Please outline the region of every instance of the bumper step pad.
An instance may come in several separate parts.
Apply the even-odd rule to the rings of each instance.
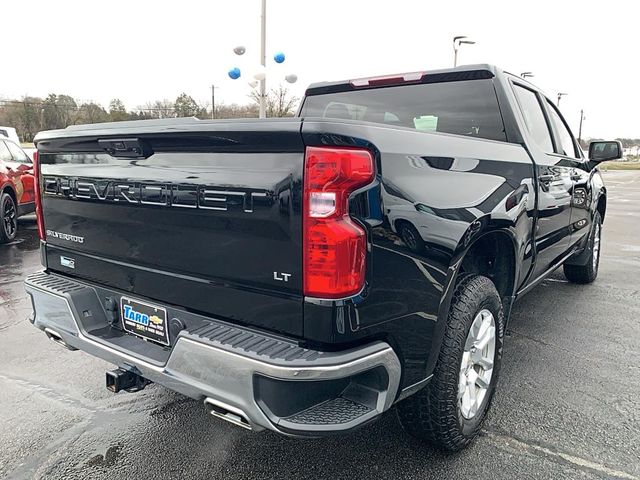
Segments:
[[[368,413],[374,409],[345,398],[340,397],[318,405],[287,418],[288,422],[293,424],[308,425],[328,425],[345,424],[351,422]]]

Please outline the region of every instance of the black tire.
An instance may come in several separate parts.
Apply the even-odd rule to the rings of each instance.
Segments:
[[[580,284],[588,284],[593,282],[597,278],[599,267],[601,248],[601,227],[602,223],[600,213],[596,212],[593,220],[592,227],[585,253],[587,253],[586,264],[582,265],[574,265],[566,263],[563,266],[565,276],[570,282]]]
[[[411,435],[428,442],[440,449],[449,452],[458,451],[467,446],[478,434],[490,405],[500,371],[504,332],[504,318],[501,299],[492,281],[485,277],[473,275],[462,279],[456,288],[452,301],[448,317],[446,330],[433,376],[429,384],[421,390],[398,404],[397,409],[400,420],[405,430]],[[468,334],[476,316],[485,309],[492,313],[495,323],[495,350],[493,364],[493,372],[485,395],[475,415],[469,419],[464,416],[458,400],[458,392],[462,361]]]
[[[8,243],[14,240],[16,236],[18,224],[17,223],[17,206],[12,196],[7,193],[3,193],[0,197],[0,244]]]
[[[398,231],[399,235],[402,239],[405,244],[412,252],[417,253],[422,253],[425,249],[425,243],[418,231],[413,225],[406,221],[402,221],[398,227]]]

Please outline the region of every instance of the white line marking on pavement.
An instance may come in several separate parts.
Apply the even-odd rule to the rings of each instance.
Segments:
[[[638,477],[623,471],[613,469],[602,464],[566,453],[552,450],[549,448],[536,444],[527,443],[507,435],[490,431],[485,432],[491,437],[503,440],[514,445],[519,448],[527,450],[532,450],[536,453],[549,457],[562,460],[582,469],[588,469],[611,478],[630,480],[640,480],[640,477]]]

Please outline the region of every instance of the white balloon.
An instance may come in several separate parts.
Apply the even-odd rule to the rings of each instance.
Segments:
[[[254,80],[248,82],[248,85],[253,88],[256,88],[258,84],[258,81]]]
[[[266,73],[263,71],[258,71],[254,76],[254,77],[257,81],[261,81],[265,79],[266,77]]]
[[[286,76],[285,75],[285,80],[289,83],[295,83],[298,79],[297,75],[295,74],[290,74]]]
[[[240,45],[241,46],[238,46],[233,49],[234,53],[238,55],[242,55],[246,52],[246,48],[244,46]]]

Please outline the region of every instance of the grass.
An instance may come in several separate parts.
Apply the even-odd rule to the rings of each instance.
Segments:
[[[613,161],[604,162],[598,166],[602,171],[612,170],[640,170],[640,161],[631,161],[627,162]]]

